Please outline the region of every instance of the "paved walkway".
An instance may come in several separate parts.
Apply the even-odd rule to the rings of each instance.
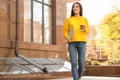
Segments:
[[[120,77],[100,77],[88,76],[84,76],[83,75],[82,80],[120,80]],[[74,80],[71,78],[63,78],[61,79],[52,79],[55,80]]]

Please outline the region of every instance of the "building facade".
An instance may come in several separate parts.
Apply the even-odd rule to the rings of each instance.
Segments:
[[[0,58],[4,57],[9,58],[15,58],[15,44],[16,36],[17,34],[18,44],[18,52],[23,55],[29,58],[55,58],[66,59],[68,58],[67,51],[66,43],[64,39],[62,31],[64,22],[66,18],[66,3],[68,2],[77,1],[79,0],[0,0]],[[85,75],[87,75],[94,76],[92,75],[99,76],[120,76],[119,74],[120,72],[118,69],[119,69],[119,66],[108,66],[104,67],[100,66],[86,66]],[[4,69],[4,64],[3,66],[1,62],[0,64],[0,70]],[[71,75],[70,73],[66,74],[67,73],[62,73],[58,75]],[[23,75],[19,77],[21,77],[25,76],[26,77],[28,76]],[[31,76],[35,76],[33,75],[28,75]],[[55,77],[57,75],[56,73]]]
[[[63,8],[63,6],[66,7],[66,0],[61,1],[57,0],[18,0],[18,2],[16,3],[17,0],[0,0],[0,5],[1,3],[0,10],[0,51],[0,57],[15,57],[14,52],[15,45],[16,31],[16,24],[17,24],[19,28],[18,33],[19,33],[18,36],[19,36],[18,43],[19,52],[24,55],[28,57],[35,58],[41,58],[39,57],[48,58],[46,57],[53,58],[65,58],[67,57],[66,52],[67,51],[64,40],[62,32],[63,23],[66,17],[66,8]],[[19,5],[16,5],[17,3]]]

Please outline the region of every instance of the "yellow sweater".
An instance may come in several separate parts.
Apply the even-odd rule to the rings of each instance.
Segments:
[[[89,24],[88,26],[88,21],[85,17],[79,16],[75,16],[71,17],[67,19],[66,20],[64,24],[63,33],[65,38],[68,39],[70,36],[69,32],[70,34],[72,29],[72,35],[71,36],[73,37],[70,38],[70,42],[79,41],[81,41],[86,42],[86,38],[89,31],[89,26],[88,28]],[[81,25],[85,25],[85,32],[82,32],[80,26]]]

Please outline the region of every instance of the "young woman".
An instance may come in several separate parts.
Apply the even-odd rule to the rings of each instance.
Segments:
[[[71,13],[71,17],[70,17],[67,19],[66,20],[64,24],[63,33],[65,38],[68,43],[68,49],[70,57],[71,64],[72,68],[73,79],[76,80],[80,80],[83,72],[85,60],[86,54],[86,38],[89,31],[88,24],[88,20],[84,17],[82,17],[82,11],[83,13],[82,9],[83,11],[81,4],[79,2],[75,2],[74,4],[73,2]]]

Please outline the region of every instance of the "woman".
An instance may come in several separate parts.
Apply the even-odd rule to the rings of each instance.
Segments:
[[[88,29],[88,22],[86,18],[84,17],[82,17],[82,7],[80,3],[79,2],[75,2],[72,6],[71,15],[72,16],[67,19],[66,20],[64,24],[63,32],[64,36],[68,43],[68,49],[70,57],[71,64],[72,68],[73,79],[76,80],[82,79],[81,78],[84,67],[85,60],[86,54],[86,38],[89,30]]]

